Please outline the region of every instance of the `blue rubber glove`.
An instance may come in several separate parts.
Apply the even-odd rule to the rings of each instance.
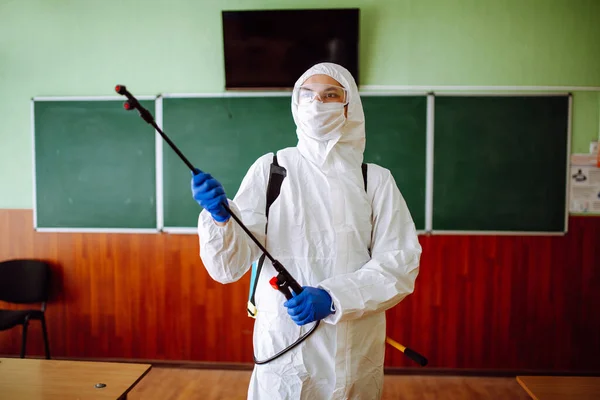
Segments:
[[[209,212],[214,220],[218,222],[223,223],[229,220],[230,216],[223,205],[228,202],[223,186],[209,174],[203,172],[198,169],[195,169],[191,182],[191,189],[194,200]]]
[[[305,286],[300,294],[285,302],[284,305],[287,309],[287,312],[295,323],[300,326],[322,319],[333,313],[332,308],[332,299],[328,292],[322,289],[308,286]]]

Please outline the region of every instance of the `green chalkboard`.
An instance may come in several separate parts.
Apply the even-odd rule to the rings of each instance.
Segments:
[[[124,110],[121,101],[104,100],[84,101],[34,101],[35,189],[36,228],[156,229],[155,138],[154,130],[135,114]],[[140,101],[144,107],[154,111],[154,101]]]
[[[566,208],[566,175],[568,140],[569,106],[569,96],[536,96],[472,97],[450,96],[435,98],[435,120],[433,210],[433,230],[474,231],[563,232],[566,228],[565,224]]]
[[[197,167],[211,173],[221,181],[229,198],[233,198],[250,165],[263,154],[296,145],[297,138],[291,113],[290,96],[275,97],[163,98],[163,125],[166,133]],[[378,96],[366,96],[362,98],[366,120],[367,143],[364,161],[376,163],[391,170],[410,208],[418,228],[424,229],[425,156],[426,124],[426,97]],[[196,226],[200,209],[191,197],[189,184],[191,175],[186,167],[168,145],[164,144],[163,152],[164,218],[165,227],[188,228]]]
[[[364,158],[365,162],[375,163],[390,170],[407,204],[413,219],[418,230],[425,230],[425,196],[426,174],[426,118],[427,98],[423,96],[362,96],[366,127],[366,146]]]

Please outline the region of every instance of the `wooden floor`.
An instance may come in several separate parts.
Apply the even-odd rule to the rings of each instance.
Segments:
[[[129,394],[128,400],[166,400],[201,399],[205,400],[220,399],[246,399],[246,394],[251,372],[247,371],[232,371],[189,369],[175,369],[154,367],[150,372]],[[424,400],[437,399],[530,399],[525,391],[520,387],[515,378],[424,376],[414,376],[386,375],[384,383],[384,392],[383,399],[389,400],[394,399]]]

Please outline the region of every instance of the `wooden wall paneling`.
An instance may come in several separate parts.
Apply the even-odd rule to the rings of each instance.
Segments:
[[[415,292],[397,306],[387,311],[388,336],[428,356],[431,368],[506,369],[593,371],[600,370],[600,261],[600,217],[570,217],[570,232],[564,237],[515,236],[419,236],[424,250]],[[52,261],[55,277],[48,311],[48,326],[52,353],[55,357],[132,359],[252,363],[252,319],[246,316],[246,308],[249,274],[234,284],[221,285],[209,277],[199,258],[197,235],[56,233],[34,233],[31,210],[0,210],[0,259],[31,257]],[[19,329],[0,332],[0,354],[15,355],[19,352],[21,333]],[[30,327],[28,355],[43,355],[40,326],[34,322]],[[386,367],[416,367],[402,354],[388,345],[386,349]]]

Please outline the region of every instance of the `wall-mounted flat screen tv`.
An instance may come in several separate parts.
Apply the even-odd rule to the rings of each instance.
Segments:
[[[304,10],[223,11],[222,16],[226,89],[287,89],[292,87],[301,74],[314,64],[321,62],[332,62],[342,65],[350,71],[358,84],[359,24],[359,9],[311,9]]]

